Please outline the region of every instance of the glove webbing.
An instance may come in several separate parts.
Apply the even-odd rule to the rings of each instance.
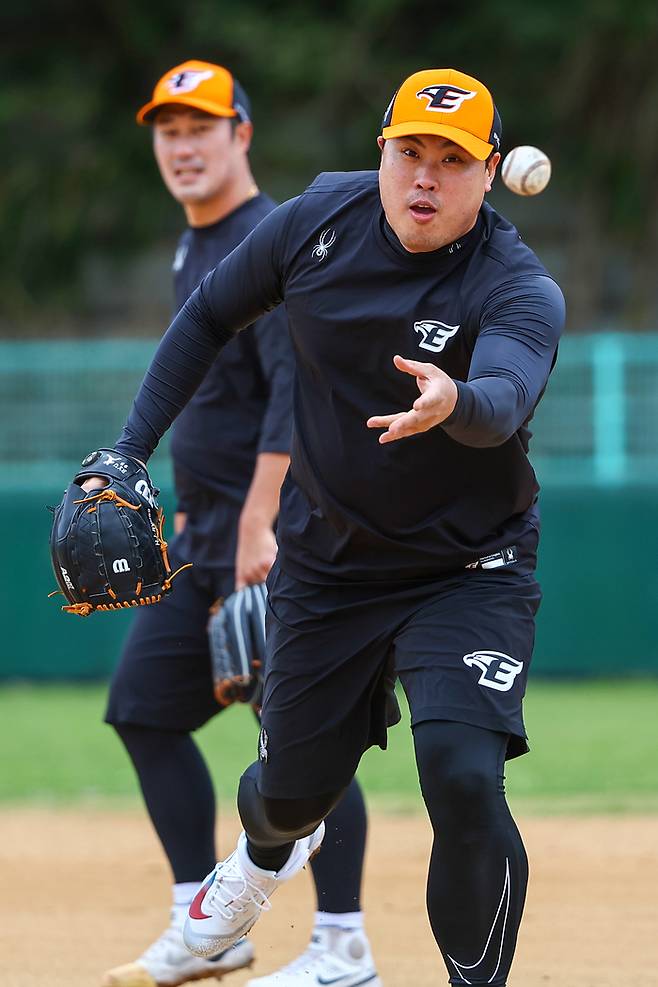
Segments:
[[[83,616],[87,616],[95,610],[100,611],[110,611],[158,603],[162,598],[162,593],[150,596],[114,604],[100,604],[95,607],[90,602],[82,602],[63,606],[61,610]],[[163,592],[169,590],[175,577],[186,568],[192,567],[192,563],[184,564],[172,573],[167,550],[168,544],[163,537],[164,515],[162,508],[158,508],[156,517],[159,546],[167,576],[163,582],[162,587]],[[74,501],[75,505],[91,501],[97,501],[88,507],[85,513],[95,513],[100,502],[111,502],[117,505],[135,511],[141,510],[141,505],[135,505],[124,499],[112,489],[103,489],[89,497]],[[139,594],[141,590],[141,580],[136,585],[135,594]],[[107,591],[110,596],[117,596],[108,584]],[[63,591],[56,590],[49,594],[49,598]]]

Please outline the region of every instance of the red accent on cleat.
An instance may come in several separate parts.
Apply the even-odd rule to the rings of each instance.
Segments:
[[[212,917],[201,911],[201,903],[214,880],[214,873],[209,880],[200,888],[189,907],[189,916],[194,919],[200,920]]]

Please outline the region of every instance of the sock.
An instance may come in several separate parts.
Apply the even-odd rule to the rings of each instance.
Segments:
[[[178,883],[172,885],[172,898],[174,906],[185,906],[189,905],[196,894],[206,875],[203,875],[198,881]]]
[[[362,930],[364,925],[363,913],[360,911],[355,912],[343,913],[316,912],[314,919],[314,929],[329,927],[337,928],[343,930]]]
[[[171,912],[172,924],[179,928],[182,928],[191,902],[199,888],[204,878],[200,878],[198,882],[186,882],[172,885],[172,908]]]

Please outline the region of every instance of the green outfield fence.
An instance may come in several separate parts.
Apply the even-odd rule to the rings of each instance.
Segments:
[[[558,364],[533,424],[532,459],[542,487],[543,536],[539,565],[545,599],[540,612],[534,670],[544,675],[658,675],[658,333],[638,335],[612,332],[567,338],[562,342]],[[45,505],[57,503],[75,465],[87,451],[114,440],[157,341],[118,339],[103,341],[0,342],[0,501],[4,556],[0,564],[3,644],[0,653],[0,678],[94,678],[109,674],[132,614],[98,614],[86,620],[61,613],[57,602],[46,597],[55,584],[50,568],[47,546],[50,518]],[[171,473],[165,441],[151,462],[152,473],[162,487],[165,507],[172,508]]]

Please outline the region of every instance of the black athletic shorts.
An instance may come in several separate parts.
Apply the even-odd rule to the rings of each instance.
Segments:
[[[373,744],[386,745],[384,677],[392,662],[410,705],[412,726],[433,719],[457,721],[509,734],[507,758],[525,753],[528,749],[522,713],[522,703],[534,641],[535,616],[542,596],[534,575],[521,573],[514,565],[493,569],[466,570],[450,577],[420,584],[341,583],[316,585],[294,579],[275,565],[268,580],[269,596],[267,635],[268,652],[261,734],[259,740],[259,791],[268,797],[297,798],[335,792],[348,784],[364,751]]]
[[[207,630],[210,609],[218,598],[227,596],[234,590],[234,570],[205,568],[195,564],[176,578],[172,592],[157,605],[141,608],[136,612],[118,664],[112,677],[105,720],[112,724],[128,723],[174,730],[188,731],[197,729],[222,709],[214,698],[211,663]],[[191,558],[184,532],[170,542],[169,555],[173,570]]]

